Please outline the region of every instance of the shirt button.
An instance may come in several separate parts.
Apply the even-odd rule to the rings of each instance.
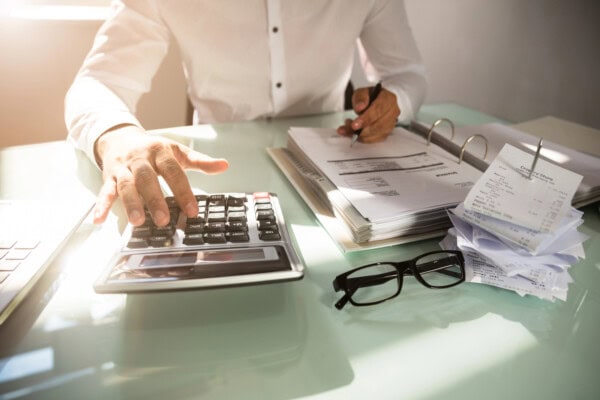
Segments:
[[[276,85],[277,88],[281,88],[282,87],[282,83],[281,82],[277,82]]]
[[[272,30],[273,33],[277,33],[278,31],[278,27],[273,27]]]

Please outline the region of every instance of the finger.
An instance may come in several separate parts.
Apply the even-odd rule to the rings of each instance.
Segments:
[[[395,95],[390,92],[383,90],[378,98],[374,100],[370,107],[363,113],[356,118],[352,123],[352,128],[356,130],[359,129],[363,129],[361,136],[362,141],[366,143],[366,137],[373,135],[382,130],[387,130],[389,134],[395,125],[400,112],[397,104]],[[373,128],[367,129],[366,128],[378,123],[378,129],[374,130]],[[385,121],[385,125],[381,121]],[[364,130],[368,130],[365,134]]]
[[[228,169],[229,165],[228,160],[221,158],[214,158],[191,149],[185,146],[177,145],[174,150],[174,154],[176,155],[178,161],[183,168],[198,170],[208,174],[212,174],[221,173]]]
[[[362,113],[368,108],[369,104],[369,88],[361,88],[354,91],[352,96],[352,100],[353,110],[358,114]]]
[[[352,136],[354,132],[352,128],[351,129],[352,120],[350,119],[345,119],[345,124],[340,126],[337,128],[337,132],[339,135],[346,136]]]
[[[138,226],[143,224],[145,220],[145,214],[142,200],[137,191],[131,171],[126,168],[122,168],[116,177],[116,181],[117,195],[120,196],[126,213],[128,217],[128,221],[134,226]]]
[[[117,197],[117,193],[116,184],[113,178],[109,176],[104,182],[102,186],[98,195],[96,203],[94,207],[93,216],[93,224],[100,224],[104,222],[113,204]]]
[[[198,205],[195,197],[192,191],[186,175],[180,165],[171,152],[160,154],[162,155],[157,156],[156,163],[157,170],[163,177],[171,189],[176,200],[180,207],[188,217],[194,217],[198,215]]]
[[[364,128],[360,136],[360,140],[364,143],[372,143],[381,141],[385,139],[392,131],[395,127],[396,123],[396,115],[393,110],[389,110],[384,114],[377,119],[372,122]]]
[[[131,164],[131,171],[133,175],[134,186],[144,202],[151,215],[154,222],[157,226],[163,226],[167,225],[170,219],[169,211],[159,183],[157,174],[154,168],[144,158]],[[131,201],[133,201],[133,195]]]

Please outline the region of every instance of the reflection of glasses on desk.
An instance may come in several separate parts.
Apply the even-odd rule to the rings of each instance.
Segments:
[[[411,260],[400,262],[380,262],[366,265],[338,275],[333,282],[335,291],[343,290],[345,294],[335,305],[337,309],[342,309],[348,301],[355,306],[364,306],[377,304],[395,297],[400,293],[404,275],[412,275],[422,284],[429,288],[443,289],[457,285],[465,280],[464,259],[461,251],[436,251],[423,254]]]

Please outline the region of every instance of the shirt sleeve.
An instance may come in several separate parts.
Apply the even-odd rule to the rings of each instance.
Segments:
[[[384,87],[396,95],[401,113],[399,119],[399,123],[407,123],[414,119],[416,113],[424,102],[427,90],[427,81],[424,66],[411,29],[403,1],[397,0],[382,0],[375,2],[371,12],[366,20],[360,36],[360,43],[368,60],[363,60],[363,65],[367,62],[366,75],[377,80],[381,80]]]
[[[124,0],[113,2],[110,15],[97,33],[92,47],[68,92],[65,99],[65,120],[68,131],[68,140],[94,160],[94,143],[99,136],[112,127],[122,124],[141,125],[135,116],[136,106],[141,96],[150,90],[152,79],[165,56],[168,50],[170,38],[167,28],[161,20],[151,0]]]

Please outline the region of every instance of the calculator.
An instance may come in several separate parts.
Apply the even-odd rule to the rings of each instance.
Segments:
[[[253,284],[301,279],[304,268],[292,244],[277,195],[270,192],[254,192],[250,193],[221,193],[196,195],[200,212],[196,217],[188,217],[182,212],[172,196],[165,197],[170,213],[170,223],[165,226],[155,226],[147,209],[145,224],[135,227],[129,224],[122,235],[123,243],[93,286],[97,293],[122,293],[204,288]]]

